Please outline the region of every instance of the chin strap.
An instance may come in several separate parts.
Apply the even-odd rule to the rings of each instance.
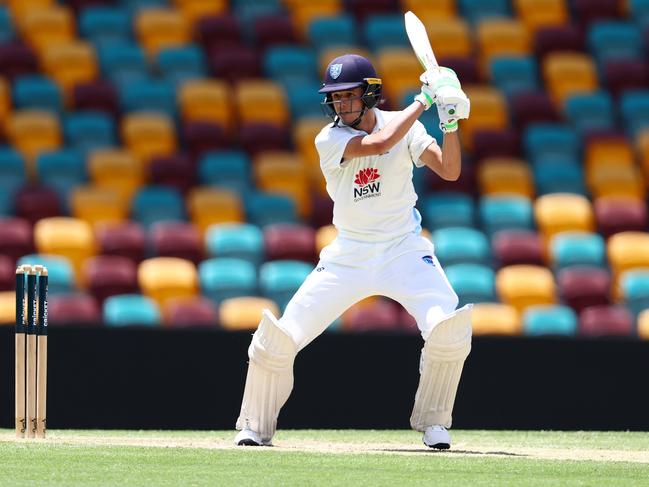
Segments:
[[[353,121],[349,124],[350,127],[355,128],[359,125],[363,117],[367,110],[367,106],[363,104],[363,108],[360,113],[358,117]]]

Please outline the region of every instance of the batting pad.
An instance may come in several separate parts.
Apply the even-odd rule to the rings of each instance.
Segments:
[[[289,397],[293,387],[293,363],[297,352],[296,347],[291,337],[280,328],[277,320],[269,310],[264,310],[258,328],[254,334],[248,350],[249,364],[240,414],[235,427],[240,430],[246,428],[250,429],[258,433],[263,441],[270,442],[276,429],[277,419],[281,408]]]
[[[467,305],[448,316],[434,327],[425,342],[422,352],[422,359],[420,371],[420,380],[410,421],[414,430],[424,432],[428,426],[441,425],[450,428],[452,420],[452,411],[464,363],[471,349],[471,311],[472,305]]]

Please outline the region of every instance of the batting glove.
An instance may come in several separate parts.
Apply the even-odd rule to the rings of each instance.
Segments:
[[[424,110],[428,110],[435,102],[435,94],[429,85],[424,84],[421,88],[421,92],[413,98],[414,100],[420,102],[424,106]]]
[[[469,119],[470,107],[470,101],[464,92],[459,88],[446,87],[438,92],[436,99],[436,104],[440,121],[440,127],[443,133],[455,132],[458,127],[458,119]]]

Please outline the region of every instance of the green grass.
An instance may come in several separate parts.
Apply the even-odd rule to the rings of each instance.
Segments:
[[[553,485],[560,486],[649,485],[649,435],[644,433],[604,432],[561,432],[453,431],[454,449],[444,453],[426,450],[421,444],[419,434],[409,431],[280,431],[275,440],[277,448],[228,448],[233,436],[232,432],[106,431],[51,431],[48,441],[14,441],[10,430],[0,430],[0,485],[126,485],[149,486],[159,485],[278,486],[406,486],[413,485],[530,486]],[[578,458],[606,457],[612,451],[621,460],[627,453],[632,461],[605,461]],[[159,446],[123,446],[121,442],[134,442]],[[339,451],[351,442],[355,445],[350,452]],[[322,442],[317,451],[313,451],[314,441]],[[547,452],[558,459],[541,458]]]

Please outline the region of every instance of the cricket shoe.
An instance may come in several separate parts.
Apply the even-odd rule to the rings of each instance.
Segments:
[[[246,428],[240,431],[236,436],[234,441],[235,445],[242,446],[272,446],[272,443],[269,439],[268,441],[262,440],[258,433],[252,430]]]
[[[429,447],[442,450],[449,449],[451,444],[451,438],[449,432],[444,426],[438,425],[434,425],[428,427],[425,431],[422,439],[424,444]]]

